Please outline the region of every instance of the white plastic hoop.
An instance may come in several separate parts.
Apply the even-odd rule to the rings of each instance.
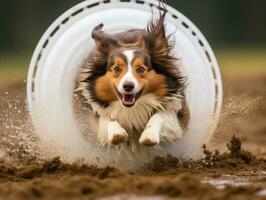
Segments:
[[[87,0],[77,5],[70,9],[58,18],[48,29],[42,37],[35,50],[29,68],[27,84],[27,94],[29,110],[35,127],[42,139],[47,144],[53,144],[57,149],[56,154],[67,160],[71,161],[85,157],[90,153],[87,148],[88,145],[79,131],[77,123],[74,118],[72,107],[72,100],[75,78],[81,64],[92,48],[94,44],[90,36],[91,30],[100,23],[105,23],[105,31],[110,32],[117,32],[133,28],[145,28],[152,15],[152,9],[156,15],[159,5],[158,1],[152,0]],[[222,83],[219,68],[215,57],[212,50],[204,37],[194,24],[178,11],[169,6],[167,8],[166,23],[167,33],[173,33],[176,41],[175,52],[177,57],[181,59],[181,71],[189,78],[189,82],[186,92],[191,113],[191,122],[188,131],[182,139],[166,148],[166,152],[177,156],[190,157],[194,158],[200,155],[199,149],[203,143],[207,143],[211,137],[216,127],[220,112],[222,101]]]

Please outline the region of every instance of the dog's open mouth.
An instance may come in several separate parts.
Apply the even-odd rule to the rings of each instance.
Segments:
[[[122,98],[121,99],[124,106],[128,106],[129,107],[134,105],[136,100],[135,94],[122,94]]]
[[[127,107],[129,107],[133,106],[139,97],[142,91],[142,90],[137,93],[123,93],[125,94],[120,93],[117,89],[116,91],[118,95],[121,100],[122,104]]]

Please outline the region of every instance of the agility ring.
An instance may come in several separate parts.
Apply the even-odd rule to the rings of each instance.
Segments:
[[[42,141],[46,146],[43,150],[50,154],[50,145],[52,145],[57,149],[52,154],[60,157],[68,161],[74,161],[85,157],[93,152],[88,152],[88,143],[80,132],[78,124],[73,113],[72,99],[76,76],[83,61],[94,46],[94,42],[91,37],[91,32],[94,27],[100,23],[104,23],[106,32],[111,33],[119,32],[133,28],[145,28],[154,13],[156,16],[159,12],[159,2],[154,0],[87,0],[73,7],[67,11],[56,20],[52,24],[43,35],[35,50],[30,64],[27,81],[27,97],[30,114],[36,131],[39,135]],[[188,129],[184,137],[166,149],[167,153],[177,156],[196,158],[201,155],[201,147],[203,143],[208,143],[215,130],[220,113],[222,101],[222,85],[220,71],[214,54],[206,39],[193,23],[182,14],[170,6],[167,6],[166,24],[167,34],[173,33],[176,43],[174,51],[180,60],[181,69],[183,74],[188,77],[188,85],[185,91],[191,113],[191,121]]]

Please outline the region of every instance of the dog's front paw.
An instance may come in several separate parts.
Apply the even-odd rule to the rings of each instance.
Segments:
[[[121,127],[118,122],[113,122],[108,124],[108,137],[109,143],[114,144],[112,145],[117,145],[127,140],[128,139],[128,135],[124,128]]]
[[[160,141],[158,129],[157,130],[151,127],[146,127],[146,128],[142,134],[139,140],[139,143],[143,145],[150,146],[154,146],[158,144],[159,144]]]
[[[113,133],[112,135],[109,139],[110,143],[114,145],[117,145],[127,140],[128,139],[128,135],[124,130],[123,132]]]

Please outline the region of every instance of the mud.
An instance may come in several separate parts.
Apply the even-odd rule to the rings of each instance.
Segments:
[[[225,98],[224,111],[218,128],[210,144],[202,147],[205,157],[199,160],[185,160],[171,156],[155,158],[153,162],[149,163],[140,171],[120,171],[111,167],[101,168],[85,164],[81,161],[74,164],[63,163],[58,157],[48,160],[38,152],[37,140],[28,121],[24,91],[25,83],[19,82],[13,84],[6,88],[0,88],[1,95],[0,152],[0,199],[134,199],[252,199],[266,199],[265,191],[266,187],[266,122],[266,106],[265,102],[266,94],[266,77],[262,76],[246,79],[225,79]]]
[[[51,199],[65,199],[80,198],[93,199],[122,193],[144,196],[158,195],[162,197],[169,197],[211,199],[221,199],[234,197],[235,198],[248,199],[252,198],[261,199],[265,197],[257,195],[263,188],[263,184],[259,184],[251,186],[228,186],[224,187],[222,192],[208,181],[202,182],[204,177],[215,178],[221,177],[225,174],[232,174],[246,171],[253,172],[266,172],[266,160],[257,158],[249,152],[241,149],[241,143],[239,138],[233,137],[227,146],[230,151],[221,154],[217,151],[211,152],[204,146],[203,150],[205,154],[205,158],[196,161],[190,160],[182,160],[169,156],[163,158],[157,157],[152,163],[148,164],[144,170],[139,172],[121,172],[113,168],[109,168],[99,169],[99,168],[78,163],[74,164],[70,164],[62,163],[58,157],[51,160],[41,163],[34,161],[19,169],[14,166],[11,167],[3,161],[0,167],[0,197],[7,199],[32,199],[36,198]],[[266,179],[266,174],[264,174],[264,179],[259,180],[263,183]],[[134,199],[139,199],[136,195]],[[249,182],[254,181],[250,179]]]
[[[227,171],[230,172],[234,170],[239,168],[247,170],[252,169],[260,170],[261,171],[266,170],[266,160],[261,158],[261,159],[256,158],[255,156],[248,151],[241,149],[241,141],[238,137],[233,136],[227,144],[228,152],[220,153],[218,149],[213,152],[207,149],[206,145],[203,145],[203,153],[205,154],[205,158],[197,160],[184,160],[173,157],[170,154],[166,157],[156,157],[153,162],[148,165],[147,168],[155,172],[161,172],[166,171],[170,169],[181,169],[185,171],[191,172],[191,169],[195,171],[197,170],[199,171],[209,169],[215,169],[217,173],[223,173]]]

